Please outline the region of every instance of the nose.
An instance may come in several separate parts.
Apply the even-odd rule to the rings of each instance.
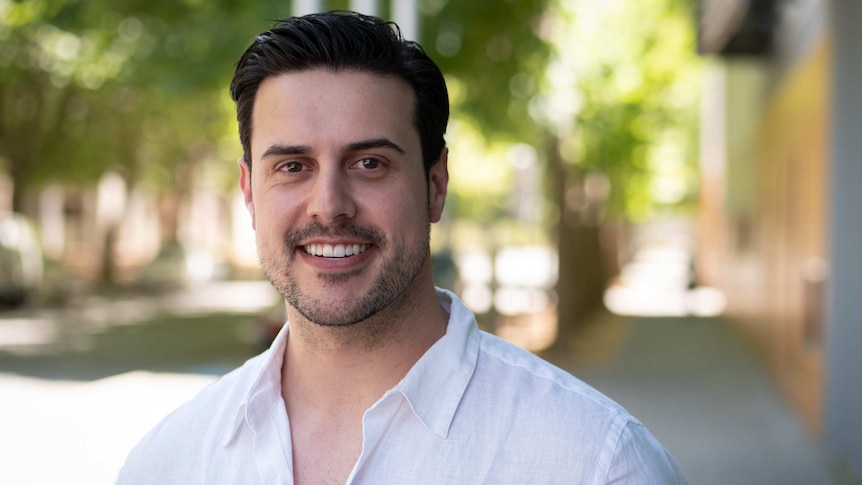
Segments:
[[[337,170],[320,169],[311,187],[307,203],[307,214],[313,218],[324,224],[332,223],[342,219],[349,219],[355,216],[356,206],[346,176]]]

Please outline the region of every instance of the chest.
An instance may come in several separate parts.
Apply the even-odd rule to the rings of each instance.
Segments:
[[[292,459],[293,463],[294,481],[295,485],[342,484],[346,482],[358,459],[362,450],[362,433],[361,422],[354,425],[329,422],[310,423],[306,422],[291,422]]]

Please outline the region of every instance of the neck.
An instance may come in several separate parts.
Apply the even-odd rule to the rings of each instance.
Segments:
[[[423,278],[421,274],[399,299],[384,311],[363,322],[343,327],[326,327],[307,321],[289,307],[290,332],[287,343],[282,374],[282,392],[288,412],[315,410],[322,415],[337,415],[361,419],[362,414],[388,390],[397,384],[421,356],[445,333],[448,316],[437,300],[430,274]]]

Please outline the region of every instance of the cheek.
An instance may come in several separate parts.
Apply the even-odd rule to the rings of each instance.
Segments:
[[[413,184],[409,185],[406,184],[393,190],[386,192],[385,196],[378,197],[377,207],[386,213],[390,214],[390,218],[396,219],[400,225],[412,225],[419,221],[423,221],[427,218],[428,210],[428,204],[427,191],[424,186],[418,187]]]
[[[272,191],[262,197],[257,198],[255,203],[253,219],[258,232],[274,233],[277,237],[281,237],[291,224],[295,224],[298,205],[296,201],[291,199],[283,194],[278,194]]]
[[[392,205],[392,210],[397,220],[396,230],[403,232],[402,237],[409,240],[425,238],[429,229],[429,209],[427,193],[424,187],[416,187],[407,192],[403,193],[401,199]]]

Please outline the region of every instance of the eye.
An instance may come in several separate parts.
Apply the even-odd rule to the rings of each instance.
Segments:
[[[291,173],[297,173],[303,171],[303,166],[301,162],[295,161],[288,161],[280,166],[279,169],[281,171]]]
[[[381,164],[379,160],[375,158],[363,158],[355,163],[354,166],[360,169],[365,170],[371,170],[379,168]]]

